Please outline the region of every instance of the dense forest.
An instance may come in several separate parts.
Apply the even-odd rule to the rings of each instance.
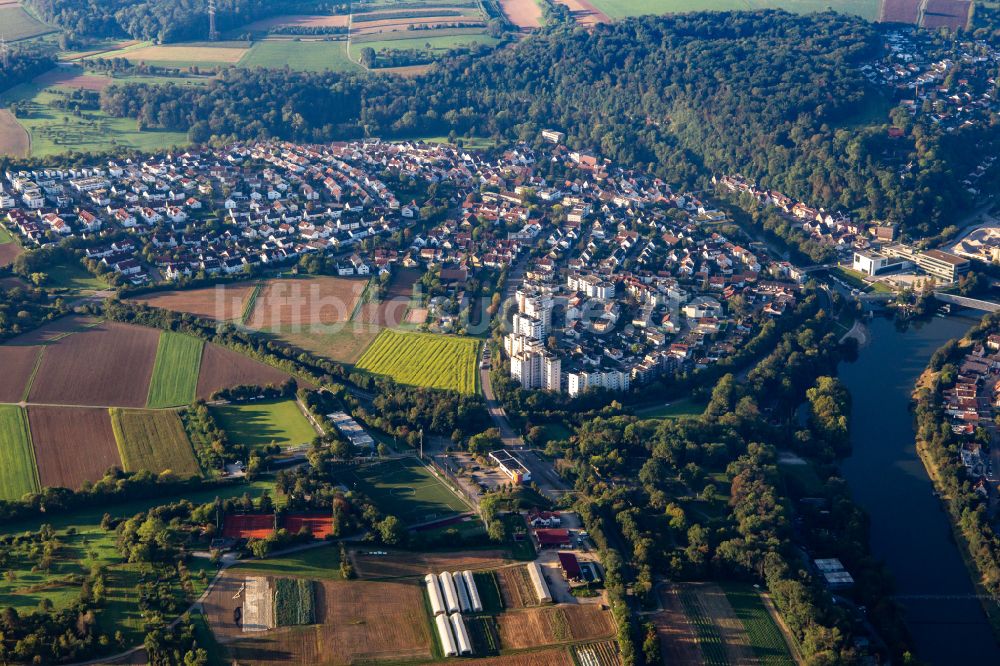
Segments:
[[[0,91],[6,90],[19,84],[30,80],[55,66],[55,59],[51,54],[30,50],[22,49],[14,52],[9,56],[7,67],[0,63]]]
[[[873,27],[861,20],[832,13],[798,16],[778,11],[707,13],[632,19],[586,31],[563,26],[488,55],[452,57],[418,79],[262,70],[227,74],[206,94],[202,90],[134,84],[107,89],[102,105],[111,115],[138,117],[148,124],[189,130],[192,140],[203,141],[215,135],[245,138],[276,137],[321,141],[371,135],[390,137],[474,133],[508,139],[536,137],[538,128],[552,126],[567,131],[570,148],[596,151],[616,161],[652,170],[672,182],[694,184],[711,172],[738,172],[814,205],[850,209],[866,219],[890,219],[927,233],[942,227],[942,216],[968,204],[959,177],[977,137],[972,129],[946,134],[899,117],[907,137],[892,144],[887,136],[889,102],[867,84],[858,66],[880,55],[881,42]],[[921,165],[918,173],[905,179],[898,174],[901,159]],[[887,115],[872,121],[870,110],[884,107]],[[251,100],[260,112],[249,116],[243,112]]]
[[[27,4],[45,21],[57,25],[67,31],[70,40],[100,37],[129,37],[146,40],[151,39],[162,42],[208,39],[208,0],[26,0]],[[239,27],[253,20],[277,13],[292,12],[299,8],[315,11],[338,11],[345,8],[335,3],[316,3],[309,0],[275,3],[264,0],[217,0],[217,29],[222,32]]]

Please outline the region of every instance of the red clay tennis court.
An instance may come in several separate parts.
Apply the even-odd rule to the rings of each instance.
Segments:
[[[242,539],[251,538],[265,538],[271,535],[274,529],[274,514],[240,514],[238,515],[227,515],[224,522],[223,537]]]
[[[284,527],[290,534],[297,534],[303,527],[313,535],[316,539],[322,539],[330,535],[332,531],[332,518],[330,515],[318,514],[309,515],[305,514],[293,514],[286,517]]]

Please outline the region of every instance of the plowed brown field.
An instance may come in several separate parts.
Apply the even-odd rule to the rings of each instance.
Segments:
[[[41,347],[32,346],[1,346],[0,351],[0,403],[16,403],[21,401]]]
[[[203,318],[221,321],[241,320],[246,300],[254,286],[249,283],[237,283],[184,291],[164,291],[138,296],[130,300],[159,308],[192,314]]]
[[[535,0],[501,0],[501,6],[505,15],[515,25],[523,29],[533,29],[542,26],[542,13],[540,4]]]
[[[112,466],[122,467],[115,440],[108,410],[91,408],[29,406],[27,410],[40,482],[43,487],[64,487],[77,490],[85,481],[97,481]]]
[[[239,385],[256,385],[281,384],[289,378],[288,374],[270,366],[259,362],[230,350],[208,342],[204,347],[196,396],[207,400],[214,392],[224,388]]]
[[[369,556],[362,550],[351,554],[358,576],[374,578],[390,578],[416,576],[422,577],[430,572],[461,570],[481,570],[501,566],[507,562],[504,551],[474,551],[450,553],[415,553],[391,552],[387,555],[377,556]]]
[[[560,3],[568,7],[576,23],[584,26],[594,25],[598,23],[610,23],[611,19],[605,14],[599,10],[586,0],[556,0]]]
[[[15,116],[8,109],[1,109],[0,114],[0,155],[7,155],[15,157],[27,157],[30,150],[30,138],[25,128],[19,124]],[[21,248],[17,244],[5,244],[0,247],[0,266],[10,263],[16,255],[8,256],[16,250],[18,254]],[[5,247],[9,245],[13,247]]]
[[[663,610],[651,616],[658,635],[664,664],[675,664],[679,666],[702,666],[704,662],[694,628],[690,623],[675,589],[661,589],[659,594]]]
[[[288,279],[268,281],[256,299],[253,311],[247,321],[248,326],[259,329],[267,329],[291,326],[331,325],[348,321],[367,283],[363,280],[328,277],[316,277],[303,280]]]
[[[29,395],[29,403],[72,405],[145,407],[160,330],[110,322],[106,322],[93,327],[67,336],[47,346]]]
[[[502,647],[506,649],[516,649],[545,646],[562,642],[600,639],[612,635],[614,631],[609,612],[595,605],[562,605],[564,606],[530,609],[507,612],[498,617],[498,627]]]

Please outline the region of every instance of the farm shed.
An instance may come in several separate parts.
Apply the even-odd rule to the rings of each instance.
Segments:
[[[469,569],[461,573],[468,589],[472,610],[475,612],[479,612],[483,611],[483,607],[473,575]]]
[[[454,634],[457,647],[459,654],[464,655],[472,654],[472,648],[468,633],[461,614],[455,613],[450,616],[451,623]]]
[[[568,546],[571,542],[568,529],[552,528],[541,528],[535,530],[535,534],[541,548],[556,547]]]
[[[427,591],[433,614],[436,616],[443,614],[445,609],[440,588],[437,577],[433,574],[427,574],[425,580]]]
[[[540,565],[536,562],[532,562],[527,565],[529,576],[534,587],[536,595],[539,601],[543,603],[547,603],[552,602],[552,597],[550,593]]]
[[[452,628],[446,615],[442,614],[436,616],[435,621],[443,652],[446,657],[452,657],[457,656],[458,652],[453,635]]]
[[[457,590],[455,584],[449,572],[442,572],[439,576],[441,586],[444,596],[445,605],[449,613],[460,612]]]
[[[469,596],[462,573],[455,571],[451,575],[458,594],[458,598],[461,612],[466,613],[471,610],[470,596]]]
[[[560,552],[558,555],[558,559],[567,579],[572,580],[577,580],[581,578],[581,568],[578,560],[575,554]]]

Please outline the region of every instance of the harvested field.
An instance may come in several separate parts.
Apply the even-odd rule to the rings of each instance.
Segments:
[[[245,585],[242,618],[243,623],[242,630],[246,632],[254,632],[265,631],[275,627],[273,599],[273,592],[271,584],[266,577],[250,576],[245,579]]]
[[[296,349],[309,352],[338,362],[354,365],[382,329],[378,327],[352,322],[339,327],[336,332],[326,333],[324,327],[296,327],[288,326],[267,331],[268,336],[277,341]]]
[[[356,550],[350,554],[358,575],[362,577],[379,578],[421,577],[430,571],[476,570],[493,569],[507,563],[504,552],[497,550],[472,551],[448,553],[427,553],[391,552],[387,555],[375,556],[366,555],[367,550]]]
[[[379,304],[371,303],[363,305],[356,319],[365,323],[393,327],[398,326],[403,320],[413,298],[413,287],[421,276],[421,272],[411,269],[400,269],[395,272],[390,282],[384,299]]]
[[[273,514],[234,514],[225,516],[223,527],[223,537],[245,539],[250,538],[265,538],[273,532],[275,519]]]
[[[46,345],[65,337],[69,334],[87,330],[88,327],[97,324],[98,320],[89,317],[69,316],[57,319],[34,330],[16,337],[6,342],[6,346],[27,346]]]
[[[169,470],[179,477],[200,476],[200,468],[191,445],[179,416],[175,411],[161,410],[154,411],[140,410],[122,410],[114,407],[111,411],[112,423],[122,462],[126,471],[146,470],[156,474]]]
[[[944,27],[954,31],[967,27],[972,2],[971,0],[927,0],[923,10],[921,27],[928,29],[935,29]]]
[[[246,302],[253,288],[252,283],[237,283],[182,291],[165,291],[139,296],[130,300],[163,309],[188,313],[204,318],[219,321],[241,320]]]
[[[516,609],[538,605],[538,600],[527,572],[526,566],[505,567],[496,571],[498,582],[505,608]]]
[[[422,25],[439,26],[443,28],[449,28],[453,24],[462,24],[462,27],[486,26],[478,17],[450,16],[436,16],[431,17],[388,19],[359,23],[355,23],[351,30],[351,36],[361,35],[384,34],[392,32],[408,32],[412,37],[412,31],[408,29],[410,25]]]
[[[71,405],[143,407],[146,402],[160,330],[110,322],[106,322],[51,343],[46,349],[29,394],[29,401],[35,403]]]
[[[583,25],[594,25],[600,23],[610,23],[612,19],[586,0],[558,0],[556,1],[568,7],[576,23]]]
[[[249,327],[260,329],[294,326],[330,326],[348,321],[368,281],[328,277],[317,277],[303,280],[289,279],[268,281],[255,300],[252,311],[245,321]]]
[[[879,22],[894,22],[910,24],[917,24],[921,0],[882,0],[879,15]]]
[[[516,649],[536,647],[570,641],[595,640],[613,635],[614,629],[610,613],[595,605],[571,605],[514,611],[501,614],[498,618],[498,625],[501,644],[504,649]]]
[[[109,77],[85,74],[82,69],[76,67],[70,68],[58,67],[35,78],[34,82],[43,86],[60,86],[70,88],[97,91],[103,90],[113,82]]]
[[[536,0],[501,0],[500,3],[504,13],[511,22],[523,30],[537,28],[542,25],[542,14],[541,7]]]
[[[0,346],[0,390],[0,403],[17,403],[22,400],[41,348],[34,346]]]
[[[109,410],[101,408],[29,406],[27,410],[34,452],[41,486],[79,489],[84,482],[99,480],[110,467],[123,467],[113,433]]]
[[[252,22],[235,31],[240,33],[251,32],[264,32],[276,27],[347,27],[350,16],[342,13],[342,15],[284,15],[271,17]]]
[[[659,594],[663,610],[651,616],[658,635],[664,664],[675,664],[679,666],[701,666],[705,663],[700,650],[696,633],[685,614],[683,606],[675,588],[661,588]]]
[[[180,46],[160,46],[147,46],[123,52],[119,55],[133,62],[197,62],[235,64],[248,52],[248,48],[226,47]]]
[[[207,399],[214,393],[223,388],[241,385],[278,385],[290,378],[287,373],[215,344],[209,343],[204,346],[197,389],[197,397]]]
[[[567,650],[560,648],[531,652],[506,655],[474,660],[475,666],[574,666],[575,662]],[[433,663],[440,664],[455,664],[455,659]]]
[[[27,157],[30,150],[30,139],[27,130],[19,123],[14,115],[7,109],[0,109],[0,155],[8,155],[14,157]],[[17,254],[10,256],[15,250],[20,251],[20,246],[14,243],[0,245],[0,266],[11,263]]]

